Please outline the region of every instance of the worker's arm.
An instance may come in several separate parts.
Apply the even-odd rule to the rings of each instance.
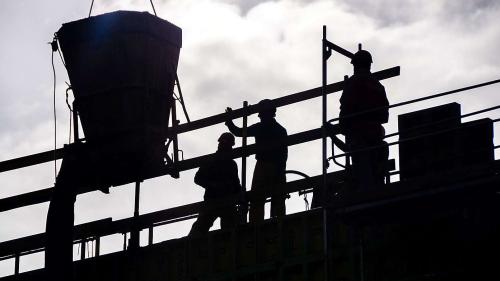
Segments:
[[[242,137],[243,135],[243,129],[238,127],[233,123],[232,119],[228,119],[225,123],[229,130],[232,134],[238,137]],[[226,113],[228,113],[232,112],[232,109],[229,107],[226,108]]]
[[[243,128],[238,127],[233,123],[232,119],[228,119],[225,123],[229,130],[232,134],[238,137],[243,137]],[[247,131],[246,133],[247,137],[255,137],[256,134],[258,130],[258,124],[254,124],[252,125],[247,127]],[[229,106],[226,110],[226,112],[231,112],[232,110]]]
[[[247,190],[244,190],[240,182],[240,180],[238,174],[238,167],[235,161],[233,159],[232,161],[232,165],[231,169],[232,169],[231,173],[232,177],[231,176],[232,184],[236,189],[235,192],[238,193],[243,193]]]
[[[326,123],[325,126],[326,131],[328,136],[331,138],[333,143],[339,148],[343,151],[346,151],[347,148],[344,142],[340,140],[337,136],[337,135],[341,133],[340,127],[338,124],[334,125],[329,123]]]
[[[385,91],[385,89],[382,85],[382,90],[381,88],[382,94],[383,106],[387,107],[389,106],[389,102],[387,98],[387,95]],[[387,109],[382,111],[382,122],[383,124],[388,122],[389,116],[389,110]]]
[[[210,188],[213,184],[213,182],[211,178],[211,174],[208,168],[203,166],[199,168],[195,175],[194,182],[205,189]]]

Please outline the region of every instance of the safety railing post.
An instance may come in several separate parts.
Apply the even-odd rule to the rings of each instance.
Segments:
[[[100,256],[100,238],[99,236],[95,238],[95,256],[98,257]]]
[[[153,226],[150,226],[148,230],[148,245],[152,245],[153,243],[153,234],[154,236],[153,230],[154,230]]]
[[[140,181],[135,182],[135,190],[134,211],[134,219],[133,228],[131,232],[130,239],[130,243],[129,248],[139,248],[140,240],[140,229],[138,223],[139,212],[140,206]]]
[[[73,117],[72,115],[73,123],[73,127],[74,141],[75,143],[79,143],[80,142],[79,135],[79,130],[78,117],[77,108],[78,110],[77,103],[75,102],[73,102],[73,112],[72,110]]]
[[[127,232],[126,232],[124,233],[123,234],[123,250],[124,252],[127,248],[127,238],[128,238],[127,236]]]
[[[178,152],[178,137],[177,130],[178,122],[176,114],[176,100],[172,98],[172,105],[171,109],[172,115],[172,131],[174,132],[173,139],[173,162],[176,163],[179,161]]]
[[[18,253],[15,254],[14,267],[14,274],[17,275],[19,274],[20,262],[20,254]]]
[[[80,244],[81,250],[81,254],[80,259],[83,260],[85,259],[86,253],[86,241],[87,240],[83,239]]]
[[[243,129],[242,144],[242,149],[245,150],[247,145],[247,123],[248,115],[247,117],[248,102],[244,100],[243,105],[244,112],[243,119],[243,126],[242,131]],[[242,179],[242,186],[245,191],[246,189],[246,158],[247,158],[245,153],[243,153],[242,160],[242,171],[241,175]]]
[[[327,182],[327,142],[326,138],[327,136],[326,132],[327,112],[327,93],[325,89],[327,82],[327,56],[326,27],[327,26],[323,25],[322,53],[322,86],[321,90],[322,94],[322,146],[322,171],[323,179],[322,190],[322,194],[326,194]],[[324,198],[326,196],[321,196]]]
[[[243,124],[242,131],[243,129],[242,144],[242,149],[244,152],[242,156],[242,162],[241,181],[243,190],[246,191],[246,187],[247,167],[247,162],[246,164],[247,157],[245,152],[247,144],[247,134],[248,106],[248,102],[244,100],[243,105],[244,114],[243,117]]]

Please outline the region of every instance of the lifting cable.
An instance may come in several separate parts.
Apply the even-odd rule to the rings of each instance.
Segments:
[[[68,143],[71,143],[72,129],[72,122],[73,110],[70,105],[69,102],[69,96],[68,92],[73,90],[70,84],[66,82],[66,83],[68,87],[66,90],[65,99],[67,106],[69,110],[69,139]]]

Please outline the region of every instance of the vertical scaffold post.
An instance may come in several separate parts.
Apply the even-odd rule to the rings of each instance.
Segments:
[[[327,181],[327,161],[326,163],[327,155],[327,141],[326,137],[327,137],[326,131],[327,113],[327,94],[325,90],[326,85],[327,81],[327,55],[326,48],[327,50],[326,37],[326,25],[323,25],[322,53],[322,114],[322,160],[322,174],[323,178],[322,191],[323,196],[322,197],[324,201],[326,197]]]
[[[86,255],[86,241],[87,240],[83,239],[82,240],[80,243],[81,250],[81,254],[80,259],[83,260],[85,259]]]
[[[17,253],[15,255],[14,271],[14,275],[18,275],[20,271],[19,272],[20,264],[20,255],[21,254]]]
[[[130,248],[131,249],[135,248],[139,248],[140,240],[140,230],[138,222],[139,213],[140,205],[140,181],[136,181],[135,184],[135,190],[134,211],[134,219],[133,228],[131,232],[129,249]]]
[[[241,175],[242,179],[241,180],[243,189],[246,190],[246,156],[245,151],[247,144],[247,116],[248,102],[244,100],[243,105],[243,109],[244,113],[243,118],[243,129],[242,144],[242,148],[244,152],[242,158],[242,171]]]
[[[322,190],[322,205],[326,207],[326,202],[327,182],[327,134],[326,130],[327,116],[327,94],[325,89],[327,82],[327,61],[329,57],[326,35],[326,25],[323,25],[322,53],[322,175],[323,179]],[[329,249],[328,240],[329,238],[327,218],[327,209],[325,208],[323,211],[324,220],[323,218],[324,238],[324,250],[326,258],[324,262],[324,272],[325,280],[329,280],[329,265],[328,267],[329,259]]]
[[[173,162],[176,163],[177,163],[179,159],[178,156],[178,135],[176,130],[177,128],[178,123],[176,115],[176,101],[172,96],[173,101],[172,102],[171,113],[172,111],[172,128],[174,133],[173,138],[173,150],[174,148],[173,155]]]
[[[95,239],[95,257],[99,257],[100,255],[100,238],[98,235]]]
[[[73,112],[72,110],[73,117],[72,115],[73,121],[73,127],[74,141],[75,143],[79,143],[80,142],[79,135],[79,129],[78,118],[77,107],[77,103],[75,102],[73,102]]]
[[[247,156],[246,157],[247,137],[247,133],[248,105],[248,101],[244,101],[243,104],[243,113],[244,111],[243,120],[243,126],[242,147],[243,153],[242,157],[242,161],[241,182],[243,191],[246,191],[246,189],[247,164],[246,160]],[[247,209],[243,208],[242,204],[245,204],[245,206],[249,206],[243,202],[238,202],[240,203],[241,215],[241,223],[245,223],[247,222],[246,217]]]

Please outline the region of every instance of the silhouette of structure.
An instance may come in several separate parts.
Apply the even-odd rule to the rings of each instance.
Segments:
[[[74,280],[250,280],[370,280],[465,280],[498,279],[495,255],[500,249],[499,191],[500,183],[500,161],[494,159],[493,124],[499,120],[485,119],[462,123],[461,118],[500,109],[496,106],[462,115],[457,103],[399,116],[399,131],[384,137],[400,136],[399,140],[388,145],[400,145],[399,172],[392,167],[386,169],[387,179],[383,187],[354,194],[344,188],[349,182],[348,172],[344,169],[305,178],[285,183],[282,194],[297,192],[302,195],[322,188],[321,207],[290,215],[211,232],[206,235],[190,236],[153,244],[154,227],[194,218],[201,212],[239,203],[240,195],[235,195],[210,202],[200,202],[140,215],[136,211],[134,217],[118,220],[105,219],[73,227],[71,242],[82,245],[81,259],[72,263],[68,275],[73,273]],[[0,199],[0,212],[48,201],[63,191],[64,207],[72,210],[72,199],[79,194],[100,190],[104,187],[117,185],[122,181],[141,181],[175,172],[196,168],[218,156],[213,154],[182,160],[177,157],[155,169],[129,166],[131,170],[138,171],[133,178],[107,178],[111,173],[90,184],[73,185],[84,172],[73,167],[86,161],[82,151],[93,148],[85,142],[54,151],[45,152],[0,162],[0,173],[63,158],[63,163],[56,187]],[[5,277],[0,280],[46,280],[45,269],[19,273],[20,258],[25,255],[49,250],[50,232],[0,243],[0,259],[14,259],[14,275]],[[163,136],[175,140],[177,135],[259,112],[263,106],[258,104],[178,125],[175,113],[175,103],[171,102],[171,125]],[[344,89],[346,81],[327,84],[324,78],[324,86],[274,99],[274,106],[281,107],[314,98],[324,97]],[[326,143],[326,126],[287,136],[287,145],[291,146],[323,138],[323,149]],[[100,255],[101,237],[124,233],[124,251]],[[496,80],[392,105],[386,109],[499,83]],[[232,158],[246,157],[259,151],[257,145],[245,145],[233,150]],[[324,27],[324,61],[332,50],[351,56],[349,52],[327,41]],[[399,75],[399,67],[372,73],[375,79],[380,80]],[[141,230],[149,230],[147,246],[139,247],[138,237]],[[85,243],[95,241],[95,256],[87,258]],[[251,201],[263,195],[249,190],[244,196]],[[349,158],[351,152],[333,156],[329,159]],[[116,159],[104,149],[103,159]],[[400,175],[400,181],[390,182],[390,175]],[[321,160],[326,163],[325,148]],[[60,186],[79,187],[69,190]],[[268,192],[264,196],[269,199],[273,194]]]

